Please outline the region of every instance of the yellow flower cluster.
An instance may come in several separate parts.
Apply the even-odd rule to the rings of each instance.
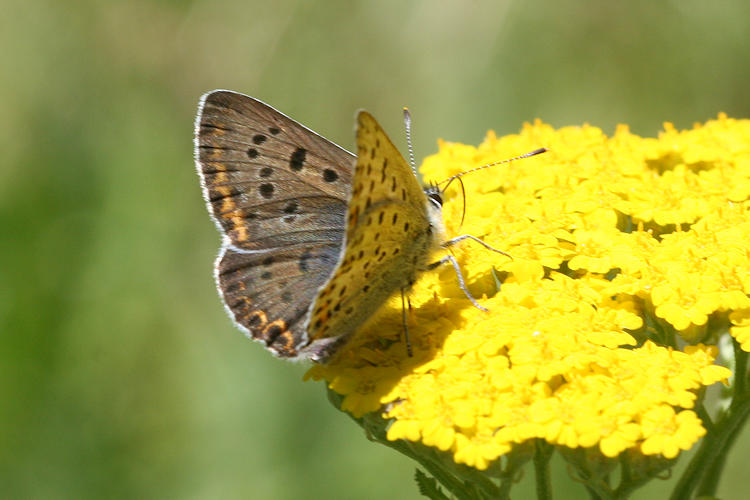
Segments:
[[[379,410],[390,423],[388,438],[414,440],[452,453],[456,462],[483,469],[515,445],[536,437],[565,447],[597,447],[609,458],[629,449],[670,458],[691,447],[706,431],[693,409],[700,389],[731,376],[730,370],[714,364],[718,336],[729,333],[750,352],[750,120],[733,120],[721,115],[715,120],[681,133],[668,124],[658,138],[640,138],[621,126],[611,139],[592,126],[556,129],[539,122],[525,126],[520,134],[498,138],[492,132],[478,148],[441,142],[439,153],[426,159],[421,169],[427,179],[443,179],[459,172],[546,145],[551,150],[544,155],[476,172],[463,178],[466,191],[466,222],[459,228],[463,206],[461,196],[448,197],[443,213],[448,235],[471,234],[512,255],[510,259],[468,242],[454,249],[470,290],[490,312],[481,312],[467,301],[450,266],[425,274],[413,288],[408,322],[415,355],[408,358],[403,344],[400,296],[392,299],[331,364],[312,367],[309,377],[326,380],[331,389],[344,396],[342,408],[356,416]]]

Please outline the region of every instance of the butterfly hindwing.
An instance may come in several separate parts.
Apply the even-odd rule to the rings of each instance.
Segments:
[[[424,269],[431,250],[437,240],[438,229],[429,213],[429,203],[414,173],[380,126],[369,113],[360,112],[358,116],[357,139],[358,157],[353,180],[352,196],[348,208],[345,250],[330,280],[320,291],[312,308],[308,330],[310,344],[305,349],[313,353],[312,358],[323,361],[379,308],[392,293],[413,283],[418,272]]]
[[[224,248],[217,262],[216,278],[228,311],[236,323],[252,338],[265,343],[267,348],[278,356],[294,358],[298,355],[296,346],[305,334],[305,323],[310,305],[339,258],[340,250],[329,244],[283,249],[273,253],[239,252],[229,247]]]

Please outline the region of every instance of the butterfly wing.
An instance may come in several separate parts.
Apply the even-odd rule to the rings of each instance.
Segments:
[[[197,166],[209,211],[230,244],[240,250],[264,250],[286,246],[343,239],[343,220],[350,191],[354,156],[262,102],[243,94],[220,90],[208,93],[202,99],[196,123],[196,152]]]
[[[224,244],[216,264],[217,284],[229,314],[250,337],[263,342],[275,354],[284,357],[298,356],[294,346],[304,338],[306,314],[319,288],[329,277],[341,252],[354,160],[354,156],[262,102],[243,94],[221,90],[208,93],[202,98],[196,122],[195,143],[196,163],[208,209],[223,235]]]
[[[413,283],[419,271],[423,269],[436,239],[437,228],[428,210],[428,201],[414,173],[380,126],[369,113],[360,112],[357,121],[357,139],[358,157],[353,180],[353,190],[348,210],[345,250],[331,278],[320,291],[312,308],[308,330],[308,344],[302,348],[313,358],[323,362],[396,291]]]
[[[312,302],[319,288],[326,282],[340,255],[340,249],[333,244],[324,244],[290,247],[271,253],[250,253],[238,252],[228,245],[223,248],[215,269],[217,283],[228,313],[250,337],[265,344],[267,348],[277,356],[293,359],[299,355],[296,347],[306,335],[304,325]]]

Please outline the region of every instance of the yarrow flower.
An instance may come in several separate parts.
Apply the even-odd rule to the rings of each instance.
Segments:
[[[394,297],[331,364],[314,366],[307,376],[326,380],[330,389],[341,396],[341,408],[359,419],[367,415],[382,420],[387,441],[415,443],[450,454],[455,462],[483,471],[532,442],[561,448],[595,450],[604,460],[622,455],[673,459],[708,433],[701,396],[709,385],[730,380],[732,372],[716,363],[719,341],[734,340],[741,358],[750,348],[750,120],[734,120],[720,114],[717,119],[681,132],[668,123],[658,138],[640,138],[621,125],[610,139],[594,126],[554,128],[538,121],[524,126],[519,134],[498,138],[491,131],[479,148],[440,141],[438,153],[426,159],[420,169],[426,179],[444,179],[463,171],[543,146],[551,150],[544,155],[464,176],[466,221],[459,227],[464,207],[459,190],[447,193],[442,215],[449,235],[470,234],[511,255],[511,259],[468,242],[453,248],[470,291],[490,312],[476,310],[466,299],[450,266],[425,273],[412,289],[408,324],[414,355],[408,358],[402,339],[401,297]]]

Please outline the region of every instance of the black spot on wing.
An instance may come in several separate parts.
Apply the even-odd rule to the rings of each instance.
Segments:
[[[299,147],[292,153],[289,163],[290,167],[293,171],[300,171],[303,167],[306,156],[307,150],[303,148]]]
[[[289,214],[293,214],[297,212],[298,208],[298,203],[295,201],[291,201],[284,207],[283,212]]]
[[[299,259],[298,266],[301,272],[305,272],[309,270],[309,265],[308,260],[312,257],[312,253],[308,251],[306,251],[301,255]]]
[[[323,173],[323,178],[325,182],[331,183],[335,181],[339,178],[339,176],[337,172],[331,169],[325,169]]]
[[[267,199],[271,199],[273,197],[274,189],[275,189],[273,184],[269,183],[264,183],[259,186],[259,192],[261,196]]]

